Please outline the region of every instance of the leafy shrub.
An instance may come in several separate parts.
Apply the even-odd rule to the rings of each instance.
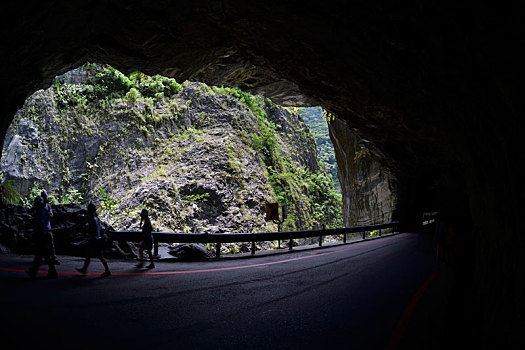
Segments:
[[[100,186],[96,188],[97,195],[98,194],[101,198],[100,208],[105,211],[110,215],[114,216],[118,215],[117,211],[118,207],[117,203],[105,192],[102,186]]]
[[[140,92],[134,87],[132,87],[127,93],[125,97],[126,97],[126,99],[133,103],[135,103],[140,96]]]
[[[130,79],[132,80],[134,85],[138,90],[142,96],[147,97],[153,98],[170,97],[177,94],[182,90],[182,86],[175,81],[177,80],[157,75],[153,76],[149,76],[139,72],[137,72],[130,75]]]
[[[245,105],[256,115],[259,127],[258,133],[251,133],[252,143],[253,149],[263,154],[265,165],[272,165],[274,162],[274,153],[279,151],[275,134],[276,130],[275,124],[268,120],[267,113],[265,109],[267,105],[271,105],[270,100],[262,96],[252,95],[236,87],[219,87],[213,86],[212,90],[220,94],[224,94],[235,98]]]
[[[217,93],[228,95],[235,98],[250,108],[258,118],[258,119],[265,120],[267,119],[267,114],[265,110],[265,106],[266,102],[270,102],[270,100],[262,96],[254,95],[247,93],[236,87],[223,87],[225,86],[217,87],[215,86],[211,88]]]
[[[266,164],[271,165],[274,159],[274,154],[277,144],[275,133],[275,127],[273,123],[262,120],[259,124],[259,134],[254,133],[250,134],[252,138],[252,147],[257,151],[262,153]]]
[[[108,65],[92,65],[90,69],[95,69],[96,73],[92,79],[92,83],[94,87],[94,93],[99,99],[112,98],[119,98],[125,96],[130,89],[132,88],[133,84],[129,78],[124,75],[124,74]]]

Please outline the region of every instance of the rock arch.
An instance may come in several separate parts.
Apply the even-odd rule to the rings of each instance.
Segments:
[[[408,3],[394,7],[377,3],[346,4],[338,1],[307,3],[297,1],[252,3],[243,1],[132,2],[128,1],[34,2],[21,0],[14,5],[0,4],[4,16],[1,33],[2,50],[0,142],[15,112],[33,91],[50,85],[54,77],[88,61],[108,63],[123,71],[136,70],[214,84],[234,85],[262,94],[284,104],[322,105],[347,125],[341,132],[351,131],[367,142],[380,163],[391,171],[398,183],[398,217],[408,230],[416,227],[424,210],[447,210],[458,218],[466,231],[472,233],[473,268],[476,306],[483,306],[475,328],[499,331],[479,332],[481,344],[488,337],[511,339],[518,334],[523,323],[525,285],[523,252],[525,247],[520,209],[524,191],[521,166],[523,162],[523,104],[521,82],[524,75],[523,54],[516,49],[522,45],[522,25],[516,9],[502,6],[456,4],[448,5]]]

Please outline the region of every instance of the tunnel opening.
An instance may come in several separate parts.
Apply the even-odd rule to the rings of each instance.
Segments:
[[[31,207],[33,199],[45,189],[52,205],[97,203],[102,218],[113,228],[119,230],[133,229],[138,223],[140,209],[150,209],[155,230],[167,232],[250,232],[276,231],[276,224],[262,220],[264,203],[275,202],[288,206],[282,227],[284,231],[344,227],[343,212],[338,168],[328,124],[334,121],[321,107],[282,107],[261,96],[251,95],[237,88],[219,87],[188,81],[181,83],[159,75],[151,76],[136,72],[126,75],[108,65],[87,64],[55,78],[51,86],[32,95],[17,113],[5,137],[2,161],[4,196],[9,203]],[[370,161],[364,161],[355,169],[360,182],[359,206],[351,212],[360,212],[361,218],[346,219],[346,226],[386,223],[391,220],[392,207],[371,218],[381,198],[370,191],[378,185],[362,168]],[[355,163],[367,157],[365,149],[355,153]],[[247,247],[225,246],[233,252],[244,251]],[[340,236],[328,236],[324,241],[342,241]],[[299,244],[311,244],[318,239],[301,239]],[[280,246],[280,242],[271,242],[266,248]]]

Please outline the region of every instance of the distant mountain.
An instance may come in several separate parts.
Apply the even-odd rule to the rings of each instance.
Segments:
[[[323,115],[323,109],[320,107],[309,107],[305,108],[303,107],[298,109],[298,113],[302,116],[304,121],[308,126],[313,134],[317,144],[317,158],[320,165],[326,168],[326,170],[332,177],[337,189],[340,191],[340,187],[339,180],[337,176],[337,165],[334,148],[331,140],[329,134],[327,122]]]

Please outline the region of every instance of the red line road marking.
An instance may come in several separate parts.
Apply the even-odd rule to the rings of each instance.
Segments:
[[[393,333],[388,345],[387,344],[386,350],[394,350],[398,349],[400,343],[403,337],[413,312],[422,296],[436,276],[438,271],[436,269],[425,281],[418,290],[413,297],[407,306]]]
[[[373,242],[331,252],[327,252],[318,254],[299,257],[282,260],[271,262],[247,265],[209,269],[191,270],[168,271],[148,272],[112,272],[112,276],[124,276],[147,275],[163,275],[184,274],[216,272],[252,268],[279,264],[297,261],[307,259],[331,255],[358,249],[405,238],[412,236],[413,234],[400,236]],[[25,272],[25,269],[17,269],[0,267],[0,271],[19,272]],[[58,271],[58,274],[65,275],[82,275],[78,272],[62,271]],[[89,272],[85,275],[100,275],[100,272]],[[37,272],[47,274],[47,271],[40,270]]]

